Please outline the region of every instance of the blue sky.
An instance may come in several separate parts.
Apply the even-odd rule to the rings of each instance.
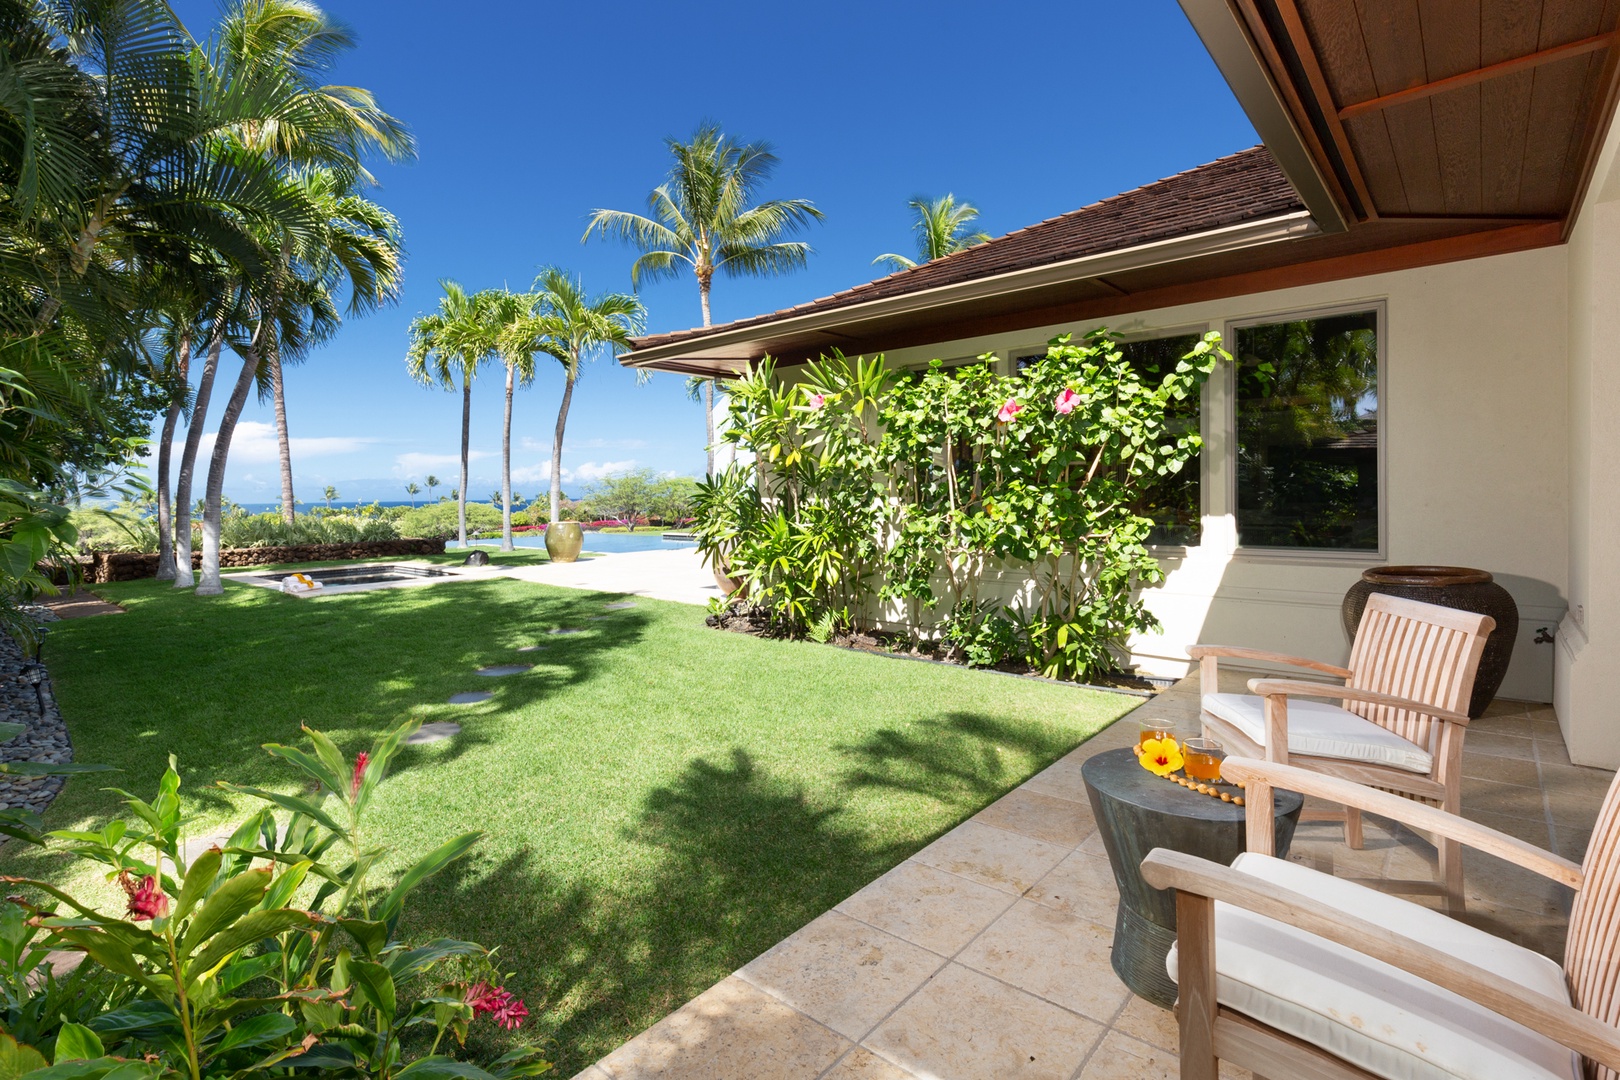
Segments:
[[[719,279],[712,294],[716,323],[802,302],[878,276],[874,255],[912,249],[906,200],[950,191],[980,207],[983,229],[998,235],[1254,144],[1257,138],[1174,0],[1044,3],[572,3],[496,0],[447,4],[422,0],[327,0],[326,7],[361,39],[331,80],[370,88],[417,135],[419,160],[378,169],[378,199],[401,218],[407,249],[406,284],[399,305],[351,323],[286,379],[296,487],[309,504],[331,483],[345,499],[404,499],[403,484],[433,473],[453,484],[459,440],[459,396],[413,384],[402,365],[410,318],[436,306],[442,276],[469,286],[527,288],[540,266],[554,263],[579,272],[590,290],[627,289],[632,252],[616,244],[579,241],[591,208],[639,209],[668,168],[664,142],[711,118],[739,137],[772,141],[782,162],[766,196],[811,198],[827,218],[807,236],[815,249],[806,270],[774,280]],[[700,476],[704,465],[702,416],[677,376],[658,376],[645,387],[605,356],[587,367],[573,399],[563,460],[571,492],[606,469],[640,467]],[[528,496],[540,492],[563,379],[554,368],[519,395],[514,413],[514,486]],[[234,441],[225,493],[240,502],[271,502],[278,490],[271,410],[253,402]],[[470,497],[485,498],[499,483],[501,371],[492,367],[474,389]],[[699,324],[697,285],[688,277],[642,288],[650,332]],[[195,35],[203,36],[219,10],[212,0],[182,0],[174,5]]]

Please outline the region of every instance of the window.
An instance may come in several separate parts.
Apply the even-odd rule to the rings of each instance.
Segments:
[[[1199,455],[1194,454],[1178,473],[1145,481],[1141,497],[1132,508],[1136,514],[1154,520],[1148,543],[1158,545],[1193,545],[1199,542],[1201,519],[1201,466]],[[1140,374],[1158,382],[1198,343],[1202,334],[1192,333],[1119,342],[1119,347],[1127,363]],[[1181,402],[1172,402],[1167,414],[1167,421],[1172,433],[1183,434],[1200,431],[1200,398],[1195,392]],[[1047,352],[1013,350],[1014,370],[1021,372],[1045,359]]]
[[[1241,326],[1236,329],[1237,529],[1240,546],[1375,551],[1379,548],[1379,458],[1378,419],[1379,311],[1369,310]]]
[[[1155,524],[1149,536],[1149,543],[1163,545],[1193,545],[1199,542],[1201,519],[1201,456],[1195,453],[1177,473],[1153,479],[1144,483],[1142,498],[1133,509],[1138,515],[1152,519]],[[1127,362],[1140,374],[1158,382],[1197,344],[1202,335],[1196,333],[1122,342],[1120,348]],[[1179,435],[1200,431],[1200,401],[1197,392],[1183,400],[1171,403],[1165,415],[1171,433]]]

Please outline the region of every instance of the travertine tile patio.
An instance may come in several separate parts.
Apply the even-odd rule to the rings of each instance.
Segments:
[[[1131,714],[580,1074],[586,1080],[924,1080],[1171,1080],[1179,1073],[1173,1015],[1130,994],[1109,964],[1117,891],[1090,812],[1079,766],[1094,753],[1134,743],[1138,725]],[[1612,773],[1571,765],[1549,707],[1499,700],[1470,728],[1464,760],[1464,815],[1579,860]],[[1566,889],[1471,851],[1465,859],[1469,922],[1560,958],[1570,897]],[[1377,880],[1433,877],[1434,849],[1403,828],[1369,820],[1363,851],[1347,849],[1335,824],[1301,825],[1291,858],[1343,876]],[[1197,681],[1189,678],[1141,707],[1144,714],[1173,719],[1186,734],[1196,727]],[[1223,672],[1239,690],[1247,673]],[[1222,1075],[1241,1080],[1249,1074],[1228,1068]]]

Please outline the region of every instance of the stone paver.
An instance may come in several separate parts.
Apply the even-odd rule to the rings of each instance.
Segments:
[[[423,724],[414,732],[403,741],[408,745],[430,744],[448,739],[460,733],[463,727],[458,723],[447,721],[437,721]]]
[[[1117,890],[1089,808],[1079,767],[1091,754],[1135,742],[1138,716],[1132,713],[843,902],[585,1072],[589,1080],[741,1076],[811,1080],[969,1080],[996,1077],[1066,1080],[1170,1080],[1179,1074],[1174,1015],[1129,994],[1109,964]],[[1471,728],[1465,744],[1463,814],[1575,860],[1581,858],[1611,773],[1572,765],[1547,706],[1498,700]],[[1469,851],[1464,857],[1469,923],[1554,957],[1561,957],[1570,892],[1498,861]],[[1433,879],[1434,848],[1404,828],[1369,817],[1362,851],[1344,847],[1341,826],[1325,822],[1300,825],[1290,857],[1341,876],[1378,880]],[[1195,677],[1142,705],[1141,715],[1170,719],[1183,737],[1196,731],[1198,702]],[[1252,672],[1223,672],[1223,689],[1241,690]],[[1222,1080],[1250,1080],[1247,1071],[1223,1065]]]
[[[654,551],[617,553],[597,556],[572,563],[548,563],[500,570],[506,576],[549,585],[608,593],[618,593],[698,605],[721,595],[712,573],[702,562],[695,549],[668,549]]]
[[[531,665],[523,664],[511,664],[507,665],[496,665],[477,669],[476,674],[486,677],[501,677],[519,674],[532,670]]]
[[[490,700],[495,695],[489,691],[470,691],[453,694],[448,700],[448,704],[475,704]]]

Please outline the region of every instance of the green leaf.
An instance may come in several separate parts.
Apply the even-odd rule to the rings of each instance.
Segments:
[[[200,900],[205,896],[217,877],[223,856],[218,847],[211,847],[196,858],[188,869],[172,917],[176,925],[183,921]]]
[[[348,831],[314,801],[300,797],[271,792],[249,786],[221,783],[223,788],[255,797],[272,803],[296,814],[303,814],[313,819],[332,832],[343,833]]]
[[[387,945],[389,936],[388,928],[385,922],[339,918],[338,925],[353,937],[367,959],[375,960]]]
[[[197,913],[177,944],[183,960],[210,938],[229,927],[258,904],[272,882],[269,869],[252,869],[244,871],[222,883]]]
[[[445,959],[456,956],[478,956],[487,953],[484,947],[472,942],[449,939],[439,939],[422,946],[392,955],[386,963],[396,980],[410,977]]]
[[[456,1078],[467,1078],[471,1080],[498,1080],[494,1075],[470,1063],[460,1062],[445,1056],[419,1058],[395,1074],[396,1080],[452,1080]]]
[[[296,1030],[299,1025],[293,1018],[282,1013],[269,1013],[250,1018],[231,1028],[213,1049],[214,1054],[221,1054],[232,1049],[259,1045],[284,1036]]]
[[[378,1010],[385,1025],[392,1025],[397,1009],[396,992],[394,980],[388,969],[381,964],[369,961],[356,961],[351,968],[356,988],[364,1000]]]
[[[55,1064],[68,1061],[97,1059],[105,1055],[105,1050],[98,1036],[87,1027],[73,1022],[63,1024],[58,1034],[55,1049]]]
[[[241,948],[292,929],[302,929],[313,925],[314,920],[309,913],[290,909],[252,912],[212,938],[191,963],[189,977],[215,970]]]
[[[27,725],[19,723],[4,722],[0,722],[0,743],[6,742],[27,730]]]
[[[395,919],[403,907],[405,896],[420,882],[438,872],[451,862],[464,856],[481,837],[483,832],[474,831],[464,834],[445,843],[412,866],[400,879],[375,913],[380,920],[387,922]]]
[[[271,754],[295,764],[329,791],[344,793],[346,788],[340,772],[327,768],[322,761],[302,750],[278,744],[266,744],[265,749]]]
[[[32,1047],[20,1044],[9,1034],[0,1033],[0,1080],[16,1080],[25,1074],[45,1067],[47,1063],[44,1057]]]

